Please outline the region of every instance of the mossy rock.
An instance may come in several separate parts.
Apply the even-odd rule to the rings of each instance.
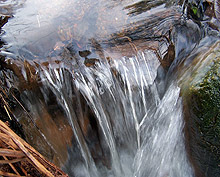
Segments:
[[[189,96],[190,94],[190,100],[189,104],[192,105],[192,113],[198,118],[197,122],[198,122],[199,129],[205,141],[206,141],[211,145],[216,146],[220,153],[220,57],[219,57],[212,62],[211,63],[209,67],[211,67],[210,68],[201,79],[200,81],[196,82],[192,82],[190,87],[190,91]]]
[[[187,139],[189,147],[189,153],[193,160],[194,165],[196,165],[205,176],[220,176],[220,47],[219,43],[215,43],[206,53],[201,54],[197,54],[190,67],[184,71],[185,75],[180,80],[180,85],[182,89],[183,98],[184,102],[186,123],[186,129]]]

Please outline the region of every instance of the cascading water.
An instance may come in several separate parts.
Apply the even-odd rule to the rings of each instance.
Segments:
[[[22,116],[15,116],[20,122],[27,121],[27,132],[31,134],[29,126],[29,118],[32,117],[35,126],[50,148],[46,149],[46,153],[53,151],[51,156],[57,156],[58,160],[54,157],[49,157],[52,161],[60,165],[69,176],[84,177],[99,177],[103,176],[112,177],[194,177],[194,171],[189,161],[185,146],[183,108],[180,92],[175,76],[172,76],[172,72],[192,51],[202,37],[202,31],[198,25],[185,17],[184,11],[185,5],[178,7],[179,1],[172,0],[166,1],[161,0],[155,1],[136,1],[124,0],[119,3],[114,1],[89,1],[75,0],[71,1],[61,0],[53,1],[49,0],[44,2],[29,0],[25,4],[23,9],[16,12],[16,16],[5,27],[6,34],[2,37],[10,45],[6,45],[2,53],[10,58],[7,70],[13,70],[6,73],[8,86],[17,88],[21,94],[21,101],[29,114]],[[169,62],[167,71],[158,57],[156,49],[164,60],[173,41],[175,50]],[[89,67],[82,62],[85,60],[95,59],[96,63]],[[88,55],[78,53],[86,50],[90,50]],[[130,56],[136,52],[136,57],[120,57],[123,56]],[[37,143],[41,145],[41,141],[35,137]],[[18,61],[16,57],[28,60]],[[25,114],[23,110],[17,114]],[[171,42],[168,38],[168,32],[170,36]],[[56,140],[63,138],[68,140]],[[164,45],[165,40],[168,44]]]
[[[157,90],[156,78],[159,65],[156,55],[151,51],[147,50],[144,52],[140,52],[134,57],[109,60],[98,62],[93,67],[87,67],[79,61],[70,61],[61,64],[51,63],[46,67],[41,66],[37,71],[40,75],[43,85],[42,89],[45,99],[48,99],[48,90],[52,91],[61,107],[63,108],[74,133],[76,147],[71,147],[79,150],[74,150],[69,154],[68,161],[64,168],[71,176],[109,176],[164,177],[168,176],[173,177],[189,177],[195,175],[188,161],[184,143],[182,105],[181,99],[179,95],[180,91],[174,78],[173,77],[168,87],[164,87],[164,93],[161,97]],[[95,116],[97,124],[97,131],[99,148],[95,150],[99,160],[94,160],[94,150],[91,150],[93,141],[88,141],[88,137],[79,121],[83,121],[83,109],[82,111],[79,95],[83,96]],[[74,104],[78,104],[78,110],[74,109]],[[74,101],[77,96],[77,103]]]

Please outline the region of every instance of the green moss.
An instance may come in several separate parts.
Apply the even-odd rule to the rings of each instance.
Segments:
[[[200,81],[196,83],[192,82],[189,90],[190,92],[189,96],[188,103],[190,106],[191,110],[191,114],[193,114],[196,119],[196,124],[199,128],[199,132],[206,145],[210,150],[210,151],[218,153],[220,152],[220,58],[217,58],[211,63],[210,68],[201,79]]]
[[[198,9],[197,7],[192,7],[193,14],[196,15],[197,15]]]
[[[185,120],[186,144],[188,151],[189,155],[192,159],[192,163],[194,167],[203,173],[208,177],[216,176],[219,176],[220,172],[220,103],[220,42],[216,42],[211,46],[202,48],[205,50],[199,50],[190,63],[184,65],[180,72],[179,77],[179,85],[181,88],[181,95],[183,99]]]

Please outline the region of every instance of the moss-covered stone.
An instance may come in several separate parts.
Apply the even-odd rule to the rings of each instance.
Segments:
[[[190,105],[192,105],[192,113],[195,114],[198,119],[198,128],[204,139],[206,141],[211,145],[215,146],[219,146],[219,147],[216,148],[219,149],[220,154],[220,58],[216,58],[211,64],[210,68],[198,83],[191,83],[190,92]]]
[[[220,109],[220,47],[219,42],[211,47],[206,53],[203,52],[197,55],[194,59],[191,66],[187,68],[184,72],[185,76],[181,78],[180,84],[182,88],[182,92],[185,104],[186,128],[187,133],[188,137],[189,153],[192,158],[194,163],[200,170],[206,176],[220,175]]]

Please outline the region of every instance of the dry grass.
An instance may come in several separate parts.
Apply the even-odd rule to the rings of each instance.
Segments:
[[[0,164],[0,175],[7,176],[46,176],[50,177],[57,176],[67,176],[67,175],[54,165],[48,161],[40,154],[33,148],[27,143],[12,131],[5,123],[0,120],[0,159],[1,157]]]

